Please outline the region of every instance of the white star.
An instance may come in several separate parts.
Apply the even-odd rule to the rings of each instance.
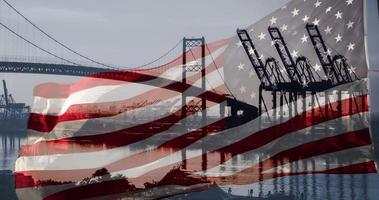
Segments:
[[[238,110],[237,111],[237,116],[242,116],[244,112],[244,111],[240,109]]]
[[[254,50],[251,48],[250,47],[249,51],[248,51],[250,55],[254,54]]]
[[[321,71],[321,65],[317,63],[313,66],[313,67],[316,72],[319,71]]]
[[[331,11],[332,7],[328,7],[325,12],[327,13]]]
[[[354,0],[348,0],[347,1],[346,0],[347,6],[352,5]]]
[[[339,41],[341,41],[342,37],[339,33],[335,38],[337,44]]]
[[[244,70],[244,68],[245,64],[240,63],[237,67],[239,71]]]
[[[300,10],[296,8],[293,8],[295,9],[291,12],[293,16],[294,17],[300,14],[299,13]]]
[[[278,18],[273,17],[269,20],[271,24],[271,25],[276,23],[277,19]]]
[[[331,27],[327,26],[327,27],[324,31],[327,33],[325,34],[330,34],[332,29]]]
[[[259,36],[258,34],[258,38],[261,40],[265,39],[266,33],[265,35],[262,31]]]
[[[245,93],[246,91],[246,87],[245,86],[241,86],[239,89],[241,94]]]
[[[298,56],[298,51],[293,50],[291,53],[291,56],[295,58],[299,57]]]
[[[315,18],[315,19],[312,23],[314,24],[312,25],[318,26],[320,21],[319,19]]]
[[[307,36],[304,34],[302,38],[301,37],[302,43],[307,42],[308,36]]]
[[[326,53],[327,55],[331,55],[332,53],[332,51],[328,48]]]
[[[352,66],[348,68],[349,75],[350,74],[355,73],[356,69],[357,68]]]
[[[353,27],[354,22],[350,21],[345,25],[347,25],[347,29],[349,29]]]
[[[308,87],[308,83],[310,83],[305,80],[303,80],[302,83],[303,88],[304,88]]]
[[[339,11],[335,14],[337,20],[338,19],[342,19],[342,15],[343,13]]]
[[[282,31],[286,31],[288,27],[286,24],[283,24],[281,28]]]
[[[243,46],[241,41],[240,41],[236,43],[237,48],[242,47]]]
[[[355,44],[354,43],[350,43],[347,45],[349,51],[350,50],[354,50],[355,46]]]
[[[302,17],[302,21],[305,23],[308,22],[309,18],[306,14],[303,19]]]
[[[256,98],[256,93],[254,92],[252,92],[250,96],[252,100],[253,99]]]
[[[322,3],[323,2],[321,2],[318,0],[316,0],[318,1],[314,4],[316,8],[320,6]]]

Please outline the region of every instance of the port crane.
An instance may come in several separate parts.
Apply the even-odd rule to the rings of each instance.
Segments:
[[[19,120],[25,120],[27,119],[30,112],[30,106],[26,106],[26,104],[24,103],[16,103],[12,95],[13,94],[9,94],[6,82],[5,80],[2,80],[3,88],[3,93],[0,97],[0,118],[3,122],[15,123]]]
[[[270,35],[276,50],[283,65],[283,68],[275,58],[270,57],[263,62],[260,55],[246,29],[237,29],[237,34],[242,45],[260,82],[259,91],[259,100],[258,104],[259,114],[262,114],[262,106],[267,110],[267,106],[263,97],[263,91],[271,92],[272,96],[272,106],[275,116],[277,111],[274,109],[278,106],[277,97],[277,92],[280,96],[279,103],[281,110],[285,99],[289,108],[289,113],[292,113],[292,103],[293,101],[295,113],[297,113],[297,101],[299,97],[303,99],[303,111],[306,111],[306,98],[307,94],[311,94],[311,105],[315,105],[315,101],[320,104],[316,93],[324,91],[339,85],[351,82],[359,78],[351,71],[346,59],[341,55],[331,56],[320,33],[317,26],[309,24],[305,27],[311,39],[318,58],[319,59],[326,78],[322,78],[310,64],[309,60],[306,56],[293,57],[278,27],[268,27],[268,31]],[[339,98],[342,96],[339,91]]]

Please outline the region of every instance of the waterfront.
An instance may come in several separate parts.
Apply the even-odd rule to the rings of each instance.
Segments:
[[[212,195],[217,195],[221,198],[224,198],[230,187],[231,195],[249,196],[249,189],[253,189],[253,197],[263,197],[279,195],[283,194],[288,196],[292,195],[304,199],[326,199],[331,200],[335,199],[344,200],[374,200],[378,194],[377,187],[379,184],[379,176],[375,174],[337,175],[330,175],[320,174],[316,175],[311,174],[305,175],[287,177],[272,179],[248,185],[232,185],[222,186],[222,193],[218,190],[211,189],[205,194]],[[15,199],[15,194],[13,188],[14,186],[12,172],[19,148],[25,138],[26,132],[18,132],[12,133],[8,132],[1,134],[1,142],[0,146],[1,158],[1,170],[0,187],[2,199]],[[373,140],[377,144],[378,139],[374,134],[379,128],[378,124],[379,120],[377,116],[371,118]],[[246,162],[247,158],[242,157],[233,161],[236,168]],[[183,198],[183,196],[179,196],[173,199]],[[196,195],[192,196],[195,200]]]

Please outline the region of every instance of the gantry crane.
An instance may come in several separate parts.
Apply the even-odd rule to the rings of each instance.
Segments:
[[[237,29],[237,34],[244,49],[261,83],[259,87],[259,92],[258,113],[262,115],[262,107],[263,105],[267,113],[268,110],[262,94],[263,90],[272,92],[273,100],[273,108],[277,107],[276,106],[276,94],[279,90],[281,92],[280,101],[280,105],[283,106],[283,100],[287,101],[287,99],[282,92],[285,88],[288,88],[292,86],[292,82],[285,79],[277,62],[274,58],[270,57],[264,62],[262,61],[261,56],[257,50],[251,38],[248,33],[245,29]]]
[[[280,57],[288,75],[292,83],[293,83],[290,88],[286,88],[286,90],[297,92],[306,91],[315,92],[324,90],[330,88],[331,86],[327,81],[320,79],[322,78],[318,75],[310,64],[308,60],[305,56],[300,56],[295,59],[291,54],[285,41],[278,27],[269,27],[268,30],[273,41],[276,49]]]
[[[348,65],[344,56],[340,55],[331,56],[331,52],[327,48],[320,32],[317,25],[307,24],[306,28],[311,40],[324,72],[328,80],[334,86],[342,84],[351,82],[358,79],[355,73],[348,69],[351,67]],[[353,74],[353,76],[350,75]]]

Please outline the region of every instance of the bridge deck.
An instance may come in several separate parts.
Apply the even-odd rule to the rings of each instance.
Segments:
[[[78,76],[88,76],[95,73],[103,72],[107,72],[114,71],[111,69],[101,68],[81,66],[70,65],[60,64],[38,63],[13,62],[0,62],[0,73],[22,73],[45,74],[63,75]]]

